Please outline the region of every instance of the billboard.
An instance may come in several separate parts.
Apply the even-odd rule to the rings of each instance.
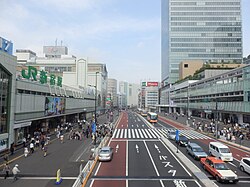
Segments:
[[[56,115],[64,114],[65,112],[65,98],[55,97],[53,97],[49,96],[45,98],[45,116]]]
[[[0,51],[3,51],[9,54],[10,55],[14,54],[13,53],[13,43],[12,42],[0,37]]]
[[[147,82],[147,87],[158,87],[158,82]]]

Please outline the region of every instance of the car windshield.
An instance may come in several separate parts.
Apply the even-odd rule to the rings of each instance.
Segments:
[[[202,148],[196,147],[198,148],[193,148],[193,151],[196,152],[204,152]]]
[[[223,153],[230,153],[230,150],[227,148],[220,148],[220,152]]]
[[[179,136],[179,140],[183,141],[187,141],[188,139],[184,136]]]
[[[225,163],[215,163],[215,169],[220,170],[228,170],[228,168]]]
[[[107,150],[101,150],[100,153],[109,153],[111,151]]]

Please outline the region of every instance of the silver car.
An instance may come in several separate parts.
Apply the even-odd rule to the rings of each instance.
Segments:
[[[187,153],[191,155],[194,159],[200,160],[200,158],[204,158],[208,156],[207,153],[204,152],[204,151],[198,144],[194,143],[188,143],[187,147],[186,148]]]
[[[169,131],[168,134],[168,138],[171,140],[175,140],[176,134],[176,132],[174,131]]]
[[[101,161],[111,161],[113,156],[113,148],[107,146],[102,148],[101,148],[98,155],[98,160]]]

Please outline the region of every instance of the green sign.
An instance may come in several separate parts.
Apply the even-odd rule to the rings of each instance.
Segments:
[[[22,72],[21,73],[23,78],[28,79],[32,78],[35,81],[37,81],[38,71],[35,67],[31,66],[28,66],[28,70],[22,69]],[[52,85],[54,85],[62,87],[62,77],[58,76],[57,77],[53,74],[51,74],[49,75],[50,79],[49,84]],[[41,72],[40,70],[40,75],[39,82],[42,84],[46,84],[48,79],[47,72],[46,72],[42,70]]]
[[[146,82],[142,82],[142,86],[146,86]]]

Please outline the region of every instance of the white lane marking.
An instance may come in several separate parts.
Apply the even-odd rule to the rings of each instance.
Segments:
[[[128,138],[131,138],[131,129],[128,129]]]
[[[78,161],[86,151],[90,146],[88,146],[92,143],[90,142],[84,150],[79,156],[76,160],[77,163]]]
[[[135,149],[136,147],[136,152],[139,153],[139,147],[136,143]]]
[[[202,187],[198,182],[196,179],[195,182],[199,187]],[[217,186],[216,183],[215,185]]]
[[[145,137],[142,135],[141,129],[138,129],[139,133],[142,139],[143,138]]]
[[[121,138],[123,138],[123,135],[124,129],[121,129],[120,139]]]
[[[229,164],[235,167],[238,167],[236,165],[231,162],[228,162]]]
[[[137,129],[135,129],[136,137],[137,138],[139,138],[139,135]]]
[[[164,142],[162,142],[161,138],[160,141],[163,145],[171,154],[177,161],[184,169],[188,174],[189,176],[193,176],[191,174],[184,166],[176,157],[170,149],[166,146]]]
[[[126,176],[128,176],[128,141],[126,141]]]
[[[156,172],[157,176],[160,176],[156,166],[150,153],[146,143],[145,140],[143,141],[149,156],[152,163]],[[165,187],[162,180],[160,180],[161,186],[164,187]]]
[[[158,138],[162,137],[161,136],[157,131],[157,129],[152,129],[154,133],[155,133]]]
[[[146,140],[143,140],[144,144],[150,158],[152,164],[154,168],[157,175],[157,176],[161,176],[160,175],[155,164],[150,152],[145,141]]]
[[[133,130],[132,128],[132,138],[135,138],[134,128]]]

